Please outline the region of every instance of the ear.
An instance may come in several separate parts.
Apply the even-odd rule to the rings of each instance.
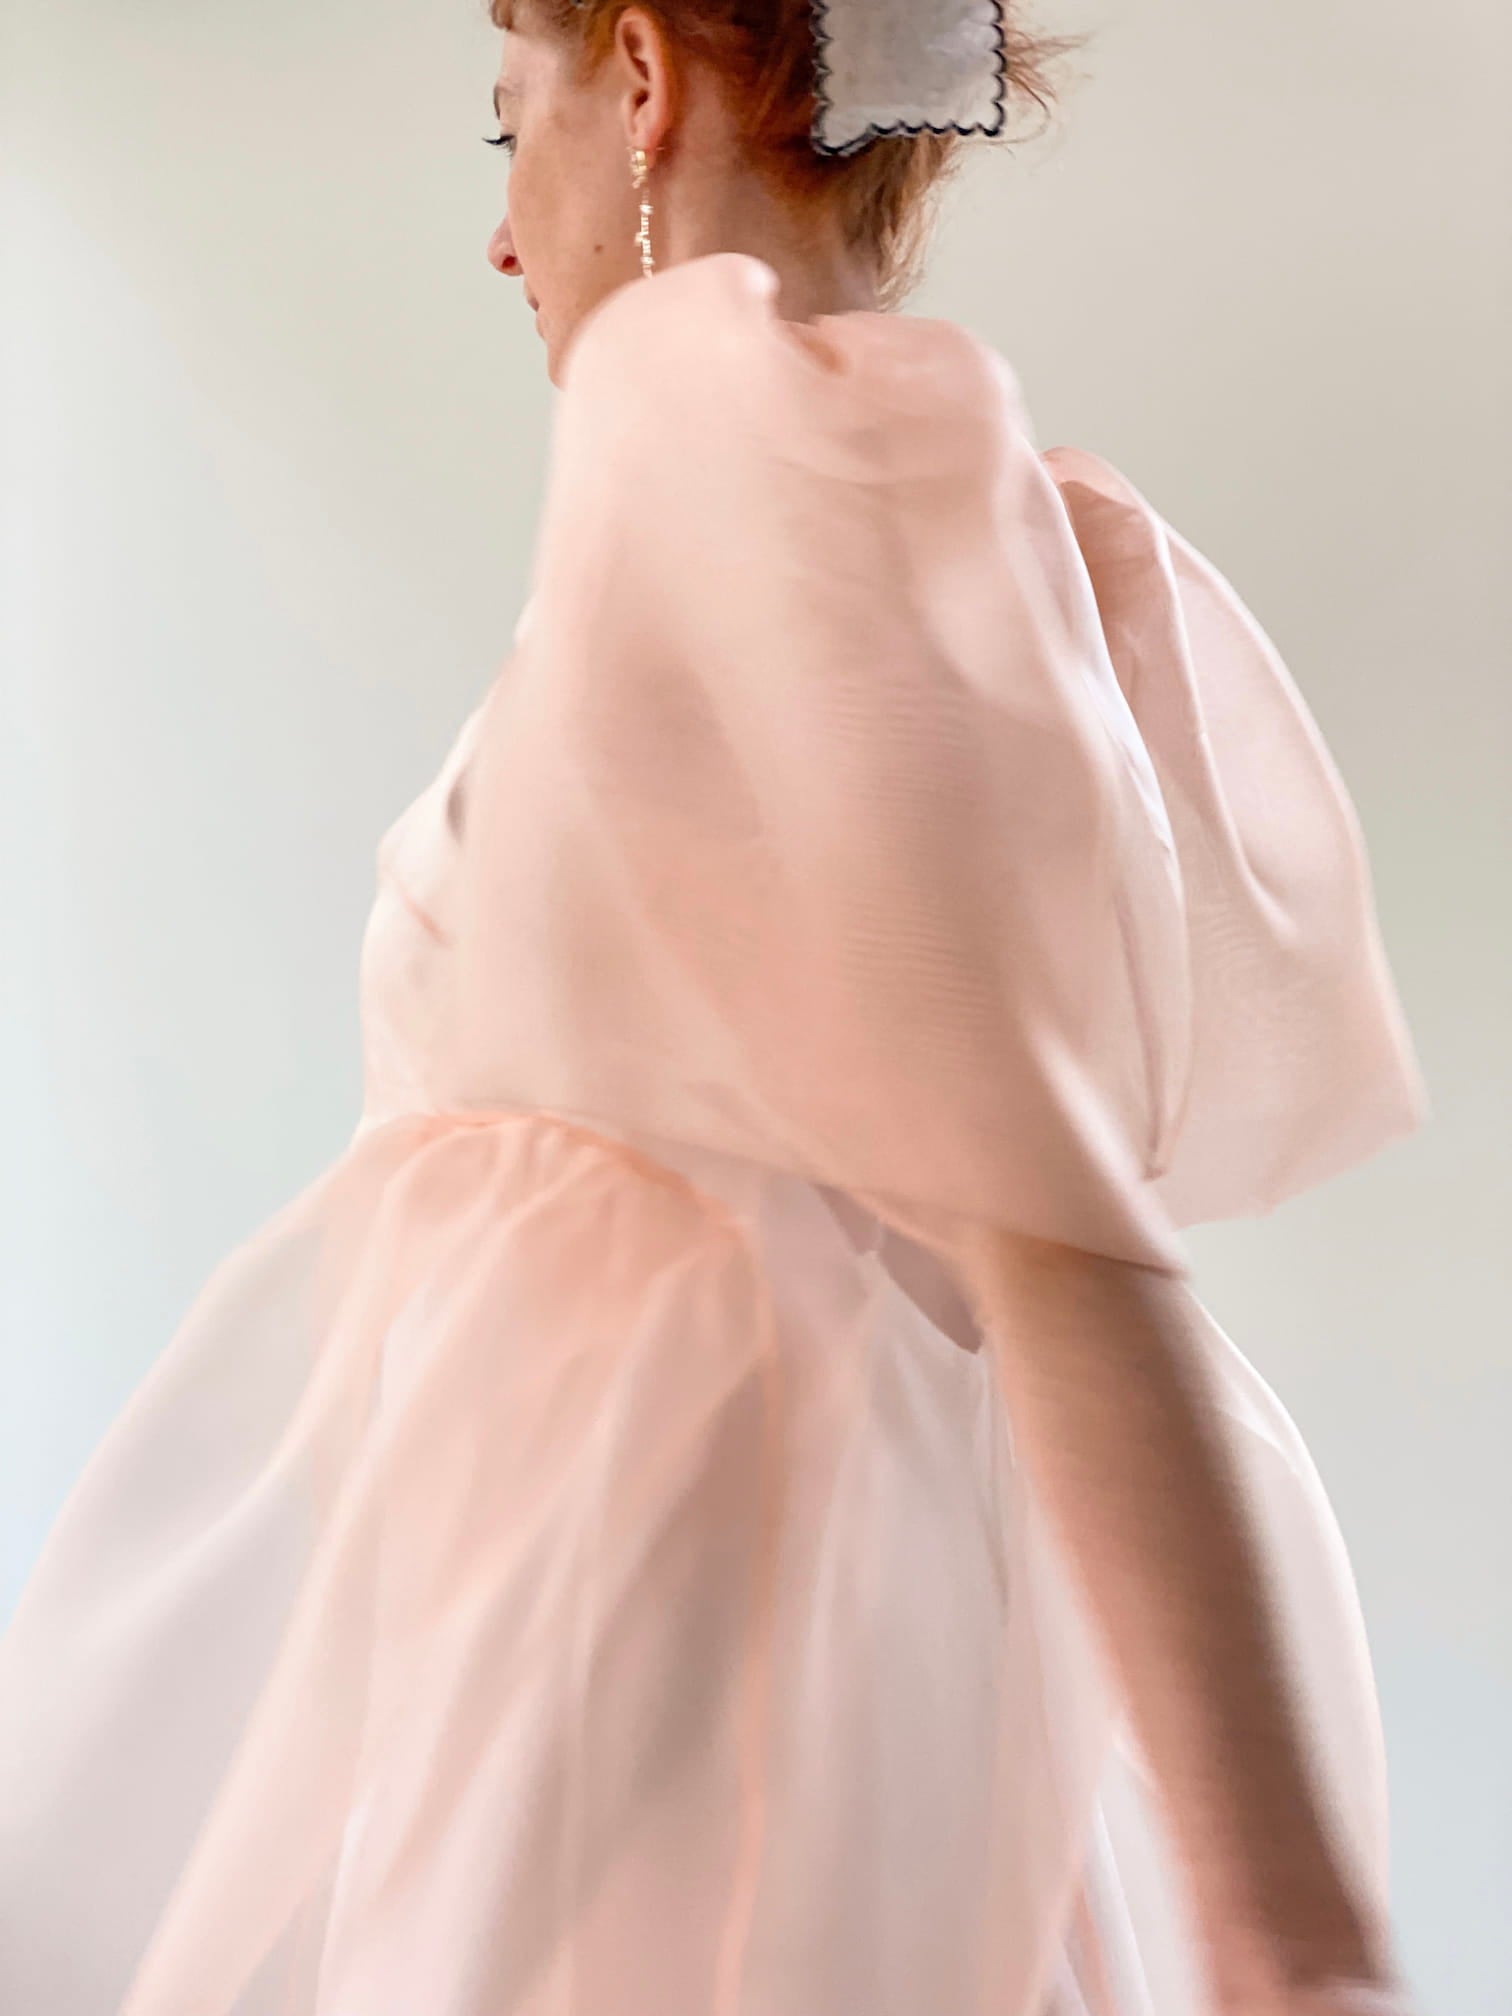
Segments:
[[[610,60],[618,74],[627,146],[644,150],[653,162],[662,150],[688,100],[687,61],[673,43],[661,22],[640,6],[630,6],[619,15],[614,26]]]

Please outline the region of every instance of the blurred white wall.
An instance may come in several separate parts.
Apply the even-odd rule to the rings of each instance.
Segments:
[[[525,584],[552,399],[522,296],[482,260],[506,181],[487,108],[494,40],[472,0],[14,1],[4,31],[4,944],[3,1356],[0,1367],[0,1611],[8,1610],[70,1482],[220,1256],[341,1149],[357,1115],[356,959],[378,834],[429,778],[505,649]],[[1512,275],[1506,224],[1512,26],[1495,0],[1221,9],[1190,0],[1044,7],[1048,24],[1098,28],[1055,138],[981,159],[959,194],[915,312],[953,315],[1000,344],[1024,380],[1042,446],[1074,441],[1108,455],[1232,578],[1290,659],[1355,793],[1373,849],[1383,921],[1436,1104],[1429,1133],[1264,1223],[1204,1233],[1195,1241],[1210,1305],[1294,1410],[1332,1491],[1358,1568],[1377,1656],[1394,1772],[1400,1926],[1429,2013],[1498,2016],[1512,2003],[1512,1962],[1499,1926],[1512,1882],[1508,1299],[1508,666],[1505,648]]]

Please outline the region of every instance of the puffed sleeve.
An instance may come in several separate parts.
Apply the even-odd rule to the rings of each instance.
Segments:
[[[525,1103],[753,1158],[863,1197],[891,1224],[944,1250],[964,1220],[987,1221],[1177,1273],[1187,1263],[1159,1181],[1176,1141],[1191,1057],[1191,975],[1179,862],[1155,767],[1116,674],[1065,503],[1030,435],[1013,373],[997,353],[951,322],[861,314],[796,326],[775,314],[775,275],[760,261],[722,253],[617,290],[579,328],[567,361],[526,623],[487,700],[469,774],[447,1039],[450,1095],[463,1104]]]

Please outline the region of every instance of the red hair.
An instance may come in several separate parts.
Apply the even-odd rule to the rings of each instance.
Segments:
[[[636,0],[663,24],[669,38],[712,68],[725,83],[731,105],[741,110],[741,136],[755,167],[800,201],[820,201],[838,210],[849,243],[867,249],[876,267],[880,306],[896,306],[917,284],[942,192],[967,143],[955,133],[879,137],[846,157],[820,155],[809,144],[816,84],[810,0]],[[1018,139],[1010,114],[1033,105],[1046,121],[1056,105],[1049,75],[1057,59],[1082,45],[1085,36],[1037,36],[1019,21],[1014,0],[1003,0],[1006,32],[1005,121],[1000,143]],[[608,53],[616,19],[632,0],[489,0],[490,19],[502,30],[527,9],[548,31],[578,46],[588,72]]]

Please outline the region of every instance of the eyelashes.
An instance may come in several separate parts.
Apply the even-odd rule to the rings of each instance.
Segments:
[[[505,149],[508,154],[512,155],[514,151],[517,137],[508,133],[502,133],[497,136],[484,136],[484,144]]]

